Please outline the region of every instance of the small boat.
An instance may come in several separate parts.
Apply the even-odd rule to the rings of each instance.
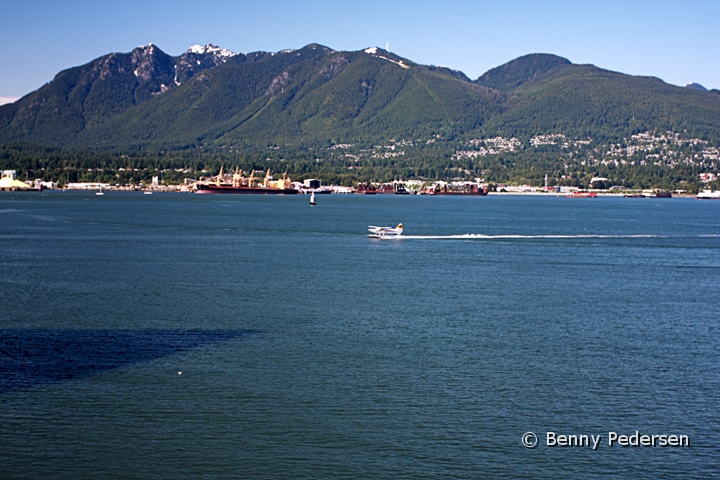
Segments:
[[[152,195],[152,192],[150,191],[145,191],[144,194],[147,195]]]
[[[315,194],[315,192],[312,192],[310,198],[310,205],[312,206],[316,205]]]
[[[369,236],[371,238],[384,239],[399,238],[403,231],[403,226],[400,222],[397,227],[388,227],[372,226],[368,226]]]
[[[102,189],[101,187],[97,193],[96,191],[96,195],[100,196],[104,195],[104,191],[103,193]]]

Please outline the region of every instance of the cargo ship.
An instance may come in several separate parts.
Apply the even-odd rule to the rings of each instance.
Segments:
[[[223,173],[222,167],[216,179],[196,183],[194,187],[195,193],[202,194],[297,194],[299,191],[292,187],[291,180],[284,173],[282,178],[276,181],[272,179],[271,170],[268,169],[263,182],[256,181],[254,174],[256,171],[252,170],[249,177],[242,177],[242,170],[236,169],[230,182]]]
[[[706,200],[710,200],[714,199],[716,200],[720,200],[720,191],[704,190],[702,192],[698,193],[695,197],[695,199],[701,200],[705,199]]]
[[[361,194],[373,195],[377,194],[377,187],[371,184],[361,183],[359,183],[357,188],[354,193]]]
[[[625,198],[672,198],[672,192],[665,192],[657,190],[652,193],[627,194],[624,195]]]
[[[468,182],[458,186],[441,185],[436,184],[426,189],[425,188],[420,191],[420,195],[435,195],[458,196],[485,196],[488,194],[488,190],[486,186],[482,186],[478,184]]]

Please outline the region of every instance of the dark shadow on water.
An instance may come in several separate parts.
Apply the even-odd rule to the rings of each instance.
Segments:
[[[0,330],[0,394],[32,387],[36,385],[84,377],[128,365],[145,362],[200,347],[204,345],[225,341],[255,333],[247,330],[17,330]]]

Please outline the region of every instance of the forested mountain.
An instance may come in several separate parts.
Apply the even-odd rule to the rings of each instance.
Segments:
[[[492,118],[485,126],[486,132],[494,131],[502,135],[514,135],[560,133],[580,138],[606,139],[610,141],[619,141],[633,134],[648,131],[666,131],[683,132],[691,136],[717,141],[720,137],[720,93],[716,90],[710,92],[672,86],[656,78],[631,76],[601,69],[591,65],[575,65],[546,58],[542,63],[537,61],[537,55],[530,55],[490,71],[478,79],[479,84],[494,84],[508,94],[503,114]],[[496,70],[509,70],[509,75],[500,76]]]
[[[81,134],[93,130],[129,110],[134,110],[141,105],[181,86],[204,70],[215,67],[231,60],[235,63],[251,62],[270,54],[260,52],[248,55],[239,55],[212,45],[201,46],[195,45],[179,57],[171,57],[155,46],[151,44],[136,49],[129,53],[112,53],[99,58],[87,64],[62,71],[49,83],[12,104],[0,106],[0,141],[17,140],[53,145],[76,145]]]
[[[510,91],[529,81],[534,79],[558,66],[572,64],[569,60],[558,56],[547,54],[531,54],[522,57],[490,70],[477,79],[476,83],[504,91]]]
[[[334,139],[361,137],[370,141],[380,133],[400,136],[434,132],[442,126],[457,125],[460,129],[475,128],[491,115],[499,113],[502,95],[496,91],[473,83],[460,73],[441,68],[420,66],[379,49],[369,49],[359,52],[339,52],[317,45],[310,45],[298,51],[284,51],[274,54],[227,55],[221,57],[189,51],[177,58],[168,56],[153,45],[125,54],[110,54],[86,65],[61,72],[53,81],[14,104],[0,107],[0,141],[28,141],[68,147],[105,148],[142,148],[156,146],[180,147],[205,142],[227,145],[290,143],[326,143]]]
[[[238,54],[210,45],[193,47],[178,57],[169,56],[152,44],[126,53],[114,53],[59,73],[51,82],[12,104],[0,106],[0,140],[4,145],[0,164],[12,168],[13,162],[44,168],[38,152],[52,150],[57,158],[69,158],[55,149],[84,150],[82,164],[119,168],[125,158],[146,166],[153,163],[175,169],[216,168],[225,163],[263,168],[280,161],[298,176],[315,175],[346,183],[368,179],[383,180],[398,176],[424,178],[457,177],[536,182],[547,172],[558,182],[581,183],[592,176],[607,175],[611,182],[644,184],[630,167],[654,168],[650,174],[665,186],[693,180],[698,172],[717,171],[720,142],[720,92],[690,84],[686,88],[669,85],[656,78],[630,76],[589,65],[576,65],[561,57],[545,54],[529,54],[492,69],[474,81],[455,70],[418,64],[376,47],[345,53],[313,43],[299,50]],[[63,168],[70,168],[72,161],[62,160]]]
[[[179,57],[171,57],[152,44],[125,54],[108,54],[85,65],[60,72],[53,81],[11,105],[0,106],[0,141],[28,141],[57,146],[108,149],[163,147],[174,148],[200,144],[265,146],[274,144],[319,145],[335,142],[371,141],[378,136],[412,138],[440,133],[462,135],[471,132],[517,136],[558,133],[575,136],[606,136],[616,138],[647,130],[688,131],[693,136],[720,139],[720,94],[672,86],[653,78],[627,76],[588,65],[574,65],[564,58],[545,54],[527,55],[489,71],[473,82],[461,73],[442,68],[419,65],[377,48],[356,52],[339,52],[314,44],[299,50],[270,53],[235,54],[211,45],[193,47]]]

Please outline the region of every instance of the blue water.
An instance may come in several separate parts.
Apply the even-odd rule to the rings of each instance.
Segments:
[[[717,478],[720,474],[720,288],[720,203],[681,199],[565,198],[491,195],[483,198],[433,198],[414,196],[319,196],[313,208],[305,196],[270,197],[169,194],[49,192],[0,194],[0,478],[571,478],[601,476],[644,478]],[[690,447],[608,447],[607,432],[688,435]],[[546,446],[546,433],[603,436],[599,449]],[[384,241],[367,239],[366,226],[404,223],[406,239]],[[520,437],[531,430],[540,437],[537,449],[524,448]]]

